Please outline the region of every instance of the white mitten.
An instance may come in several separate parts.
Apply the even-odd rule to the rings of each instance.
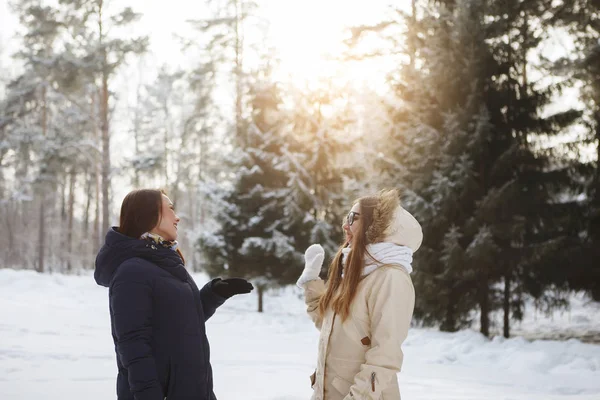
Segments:
[[[310,281],[318,279],[323,263],[325,254],[323,249],[321,245],[317,244],[314,244],[307,248],[304,255],[305,261],[305,267],[300,277],[297,282],[298,287],[303,287],[304,284]]]

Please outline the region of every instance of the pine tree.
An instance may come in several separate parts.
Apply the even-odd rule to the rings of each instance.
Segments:
[[[214,222],[211,217],[216,212],[211,199],[214,195],[222,197],[205,188],[219,186],[221,182],[229,180],[236,170],[236,164],[228,158],[229,153],[236,152],[238,147],[244,147],[248,128],[248,118],[251,112],[249,105],[253,96],[250,92],[251,83],[256,75],[256,71],[251,71],[245,58],[254,44],[248,39],[252,38],[264,48],[264,31],[251,32],[260,26],[256,21],[248,22],[254,15],[257,5],[254,1],[242,0],[212,0],[207,3],[209,13],[206,17],[190,21],[198,34],[191,40],[186,40],[185,49],[196,48],[198,64],[190,73],[188,78],[194,97],[194,108],[190,114],[186,130],[186,140],[194,145],[194,152],[199,153],[198,158],[191,155],[184,169],[196,171],[197,179],[190,181],[191,187],[195,187],[193,204],[201,226],[209,225]],[[225,91],[231,94],[228,101],[218,97]],[[258,60],[264,59],[261,52],[255,50]]]
[[[402,97],[397,107],[392,108],[392,117],[395,122],[389,142],[383,144],[388,147],[388,159],[397,160],[398,165],[388,170],[392,178],[405,188],[405,205],[422,223],[424,230],[424,242],[415,260],[415,284],[422,293],[416,305],[416,315],[427,323],[440,322],[443,330],[453,331],[468,325],[470,312],[479,303],[488,306],[485,295],[477,295],[477,287],[488,289],[488,279],[478,284],[477,273],[492,277],[495,273],[493,265],[475,262],[490,258],[486,251],[492,251],[491,247],[475,248],[469,245],[475,237],[485,236],[486,225],[469,229],[468,223],[482,190],[476,167],[476,162],[484,157],[484,145],[492,134],[488,113],[483,101],[487,79],[485,75],[489,61],[488,51],[482,37],[480,21],[481,9],[469,2],[458,2],[454,8],[442,6],[424,13],[417,23],[412,16],[415,37],[422,35],[411,61],[399,75],[400,81],[393,85],[399,89]]]
[[[205,234],[200,240],[200,246],[207,260],[204,269],[212,276],[224,275],[233,276],[242,276],[253,280],[257,287],[259,312],[263,312],[263,295],[266,288],[293,283],[302,269],[303,253],[297,252],[293,229],[294,225],[286,214],[288,176],[286,170],[285,144],[281,130],[285,121],[279,112],[280,98],[275,86],[263,83],[255,86],[251,107],[253,111],[251,120],[244,135],[246,147],[240,149],[237,160],[238,171],[231,188],[223,191],[218,203],[220,207],[216,219],[220,225],[216,232]]]
[[[561,177],[564,184],[572,184],[565,172],[554,169],[548,156],[536,151],[529,142],[533,136],[558,134],[579,115],[571,110],[542,119],[539,115],[556,90],[555,86],[541,87],[527,80],[528,52],[536,47],[543,36],[531,31],[527,17],[544,22],[543,15],[536,14],[541,4],[513,2],[510,9],[500,3],[488,5],[472,1],[457,1],[426,7],[418,21],[411,17],[415,46],[409,63],[398,76],[401,80],[392,84],[400,90],[400,102],[392,110],[394,124],[390,144],[386,143],[390,158],[398,160],[398,166],[387,170],[406,188],[406,203],[424,225],[424,242],[416,260],[415,276],[416,286],[435,298],[419,297],[415,314],[427,322],[440,321],[444,330],[455,330],[467,325],[470,311],[479,307],[481,332],[488,335],[490,331],[490,312],[502,304],[505,315],[505,336],[509,335],[510,313],[519,318],[525,293],[541,299],[547,293],[549,268],[548,259],[566,233],[554,228],[569,209],[568,205],[553,205],[554,183],[552,178]],[[465,254],[460,272],[447,255],[448,241],[453,236]],[[461,288],[461,302],[449,297],[456,286]],[[504,280],[505,293],[499,293],[493,288],[500,279]],[[549,304],[557,299],[547,298]]]
[[[4,131],[7,135],[9,147],[18,153],[14,166],[18,188],[31,196],[35,192],[36,202],[24,207],[37,206],[37,270],[44,273],[49,238],[53,236],[48,227],[49,215],[56,204],[52,202],[59,182],[68,169],[72,182],[78,169],[89,163],[79,148],[87,150],[85,133],[89,127],[87,115],[81,111],[76,101],[83,88],[69,81],[68,77],[74,71],[67,62],[70,54],[67,49],[60,53],[56,48],[65,27],[60,23],[61,14],[55,9],[41,5],[35,1],[23,1],[15,4],[15,10],[27,31],[23,39],[24,46],[16,55],[24,64],[24,72],[9,83],[4,111]],[[71,270],[72,222],[73,202],[69,202],[69,223],[65,229],[56,233],[66,239],[61,257],[67,269]],[[82,134],[79,138],[74,132]]]
[[[580,112],[569,109],[545,116],[546,107],[562,89],[561,83],[541,84],[530,79],[530,71],[535,67],[528,56],[537,49],[552,25],[552,1],[539,0],[534,2],[519,1],[511,3],[509,8],[502,2],[493,2],[490,10],[494,17],[486,27],[491,49],[498,67],[493,77],[493,95],[488,101],[492,123],[497,133],[497,148],[505,147],[490,178],[510,172],[514,190],[511,228],[499,230],[501,239],[499,243],[504,257],[500,257],[504,284],[503,302],[504,322],[504,336],[509,337],[510,312],[516,320],[522,317],[524,295],[529,295],[550,307],[564,303],[564,292],[548,289],[567,289],[566,282],[547,278],[566,267],[556,261],[562,244],[573,240],[577,227],[568,221],[579,209],[578,203],[559,201],[558,194],[578,186],[567,168],[561,165],[551,152],[543,152],[535,147],[535,142],[546,137],[552,138],[562,134],[580,116]]]
[[[255,2],[248,0],[213,0],[208,3],[212,14],[210,18],[192,21],[194,25],[203,36],[209,38],[206,48],[210,56],[210,62],[215,64],[212,69],[219,77],[224,75],[226,84],[233,82],[234,106],[234,134],[235,140],[245,145],[245,104],[247,100],[249,83],[249,72],[246,67],[245,55],[247,47],[246,32],[249,28],[249,24],[246,24],[247,19],[251,17],[257,6]]]
[[[157,187],[162,187],[167,190],[172,201],[176,204],[178,199],[177,174],[174,168],[177,163],[173,154],[181,138],[183,129],[181,119],[184,90],[183,71],[172,71],[164,64],[159,70],[157,75],[153,82],[141,85],[137,92],[137,102],[134,112],[133,130],[135,146],[135,152],[131,161],[131,167],[135,172],[134,181],[138,181],[135,187],[139,187],[142,178],[151,181],[150,185]]]
[[[46,5],[34,0],[22,0],[14,3],[14,9],[26,31],[22,39],[23,45],[16,56],[24,66],[22,74],[9,83],[5,102],[2,108],[2,129],[8,140],[10,149],[18,155],[8,167],[17,171],[15,185],[23,193],[13,205],[18,211],[15,218],[25,218],[35,212],[38,217],[34,224],[22,223],[23,228],[37,231],[27,232],[25,236],[38,238],[34,246],[30,240],[19,241],[32,248],[17,249],[20,254],[37,254],[35,262],[38,271],[45,272],[47,260],[55,260],[61,263],[66,271],[72,270],[76,259],[74,249],[90,240],[81,240],[75,232],[76,224],[75,209],[78,205],[75,190],[82,175],[86,176],[88,198],[85,208],[85,226],[89,227],[89,221],[93,179],[99,159],[96,138],[97,124],[95,105],[99,104],[96,97],[96,80],[98,69],[97,47],[98,41],[89,28],[100,19],[102,3],[63,1],[57,4]],[[108,74],[112,73],[122,60],[118,58],[119,49],[126,53],[133,51],[134,45],[121,39],[110,43],[105,42],[102,52],[116,57],[107,68]],[[114,18],[115,25],[130,23],[133,16],[129,9]],[[20,263],[26,267],[30,260],[24,259]],[[14,240],[14,232],[10,232],[9,242]],[[99,235],[94,233],[91,238],[98,239]],[[50,224],[53,217],[58,222]],[[93,15],[100,17],[95,22]],[[101,199],[98,193],[94,198]]]
[[[598,163],[600,155],[600,44],[597,40],[600,36],[600,4],[591,0],[577,0],[558,5],[554,11],[554,18],[560,26],[566,28],[568,33],[574,38],[575,48],[571,54],[557,61],[553,71],[568,77],[568,82],[580,82],[580,99],[584,105],[582,122],[586,134],[570,143],[566,151],[573,151],[581,157],[581,150],[587,148],[593,150],[594,158],[571,167],[573,174],[579,177],[583,187],[583,196],[579,197],[583,210],[582,215],[583,222],[579,231],[581,240],[568,251],[563,251],[572,266],[567,277],[572,289],[589,291],[595,300],[600,301],[600,268],[595,260],[599,258],[600,238],[600,170]]]
[[[59,5],[63,19],[62,23],[69,29],[69,35],[65,35],[66,47],[72,50],[73,54],[78,55],[71,60],[78,65],[77,73],[81,79],[86,79],[98,88],[98,117],[97,121],[100,133],[101,152],[100,167],[102,202],[102,232],[106,232],[110,224],[110,189],[111,171],[110,146],[111,131],[110,127],[111,111],[114,96],[110,88],[115,75],[126,61],[129,55],[144,53],[148,46],[148,37],[116,37],[109,34],[110,28],[126,28],[141,17],[129,7],[120,8],[110,13],[105,0],[62,0]]]
[[[362,166],[357,166],[357,160],[353,158],[354,147],[359,145],[357,140],[350,135],[351,123],[350,110],[346,108],[337,108],[333,105],[347,94],[340,92],[336,95],[326,95],[322,92],[317,91],[311,93],[301,92],[295,93],[290,119],[292,122],[289,128],[292,133],[288,136],[290,164],[289,177],[290,196],[293,215],[297,215],[296,220],[305,219],[304,225],[312,227],[298,230],[306,233],[302,241],[304,249],[313,243],[320,243],[325,249],[327,254],[332,256],[341,244],[343,219],[351,207],[351,203],[358,194],[349,189],[350,184],[361,176]],[[322,110],[329,107],[332,111],[331,115],[324,116]]]
[[[190,108],[184,112],[185,117],[182,129],[181,145],[182,151],[179,158],[178,177],[187,177],[188,201],[190,221],[193,230],[197,224],[201,227],[209,223],[210,216],[209,199],[202,189],[212,181],[218,181],[222,179],[222,175],[226,175],[229,171],[224,170],[223,152],[220,146],[228,144],[228,140],[223,140],[223,136],[230,131],[224,128],[224,132],[218,132],[219,127],[226,127],[230,124],[219,117],[220,111],[214,97],[216,66],[210,55],[186,74],[187,86],[191,94],[189,101]],[[196,237],[191,239],[196,242]]]
[[[311,243],[321,243],[331,256],[341,241],[342,216],[351,205],[344,193],[348,165],[338,163],[345,150],[351,147],[341,132],[347,109],[326,118],[320,113],[325,101],[305,93],[292,97],[289,106],[284,106],[283,93],[294,93],[275,85],[267,72],[251,86],[252,99],[250,103],[251,118],[244,136],[245,146],[238,146],[238,157],[234,161],[237,166],[233,186],[224,191],[224,195],[216,195],[218,228],[214,234],[205,234],[199,243],[207,259],[205,268],[213,276],[221,274],[242,275],[253,278],[259,289],[259,310],[262,310],[262,292],[268,287],[290,284],[296,281],[303,267],[303,253]]]

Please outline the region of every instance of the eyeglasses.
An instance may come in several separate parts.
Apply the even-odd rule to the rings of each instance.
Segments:
[[[352,226],[356,219],[356,215],[357,216],[361,214],[353,211],[350,211],[347,216],[347,220],[348,226]]]

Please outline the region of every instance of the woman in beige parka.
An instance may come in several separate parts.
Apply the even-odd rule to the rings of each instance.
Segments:
[[[416,219],[401,206],[397,190],[385,190],[374,196],[363,197],[356,201],[348,215],[343,226],[346,237],[345,243],[341,246],[329,268],[327,284],[318,277],[324,258],[324,251],[320,245],[311,245],[305,252],[305,268],[297,283],[304,291],[308,314],[320,331],[317,368],[311,379],[314,392],[311,400],[400,400],[400,394],[397,377],[403,362],[402,342],[406,339],[412,316],[415,299],[414,288],[410,277],[412,257],[422,243],[422,230]]]

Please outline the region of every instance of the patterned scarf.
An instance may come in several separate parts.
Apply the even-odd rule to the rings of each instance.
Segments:
[[[176,240],[172,241],[165,240],[164,238],[159,235],[154,233],[147,232],[141,235],[140,239],[145,240],[149,242],[154,245],[156,245],[176,251],[178,246],[178,242]]]

